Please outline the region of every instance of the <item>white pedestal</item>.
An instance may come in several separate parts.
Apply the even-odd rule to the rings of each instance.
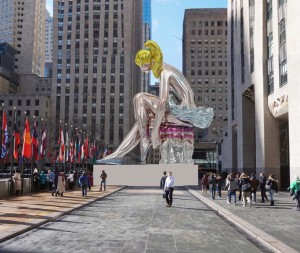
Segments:
[[[163,175],[163,171],[171,171],[175,179],[175,186],[192,185],[198,185],[198,166],[189,164],[153,164],[149,165],[93,165],[93,179],[94,185],[100,185],[100,176],[103,169],[108,174],[107,181],[106,180],[107,185],[117,185],[140,186],[155,186],[159,187],[160,183],[160,180]]]

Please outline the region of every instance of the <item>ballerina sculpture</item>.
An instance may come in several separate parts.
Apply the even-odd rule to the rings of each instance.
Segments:
[[[141,69],[141,71],[146,72],[152,71],[154,76],[159,79],[159,97],[153,95],[148,93],[140,93],[136,94],[133,100],[135,124],[119,146],[112,154],[96,162],[99,164],[120,164],[124,156],[136,146],[140,143],[140,151],[141,163],[145,162],[148,149],[152,145],[155,150],[160,144],[161,156],[162,158],[160,163],[193,163],[192,159],[194,134],[193,131],[194,127],[206,128],[210,125],[214,115],[212,108],[196,107],[194,100],[194,94],[188,82],[181,72],[170,65],[163,63],[163,56],[160,47],[153,41],[149,40],[144,44],[145,48],[137,52],[135,62]],[[176,157],[173,156],[176,152]]]

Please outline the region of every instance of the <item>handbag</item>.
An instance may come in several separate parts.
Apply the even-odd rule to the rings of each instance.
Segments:
[[[268,184],[266,184],[265,187],[266,190],[270,190],[272,185],[272,183]]]

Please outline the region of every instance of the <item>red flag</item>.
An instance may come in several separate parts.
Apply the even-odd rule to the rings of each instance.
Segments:
[[[19,129],[17,127],[17,122],[15,122],[14,127],[14,132],[13,134],[14,138],[14,142],[13,155],[16,160],[18,160],[18,149],[21,141]]]
[[[59,145],[60,143],[59,156],[59,160],[60,162],[64,162],[64,153],[65,149],[64,136],[63,129],[60,129],[60,134],[58,142]]]
[[[26,118],[25,123],[25,127],[23,137],[23,141],[22,156],[29,159],[32,155],[31,141],[30,128],[29,123],[27,117]]]
[[[86,137],[84,144],[84,154],[86,159],[89,158],[89,154],[88,141],[88,137]]]

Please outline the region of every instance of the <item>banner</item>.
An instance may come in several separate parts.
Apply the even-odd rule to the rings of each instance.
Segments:
[[[14,126],[14,130],[13,137],[14,135],[14,140],[13,155],[16,160],[18,160],[19,156],[18,153],[18,149],[21,142],[21,139],[19,130],[17,126],[17,121],[15,121]]]
[[[31,159],[32,153],[31,141],[30,128],[29,123],[27,117],[26,118],[25,123],[25,127],[23,137],[23,141],[22,156],[29,159],[30,157]]]

